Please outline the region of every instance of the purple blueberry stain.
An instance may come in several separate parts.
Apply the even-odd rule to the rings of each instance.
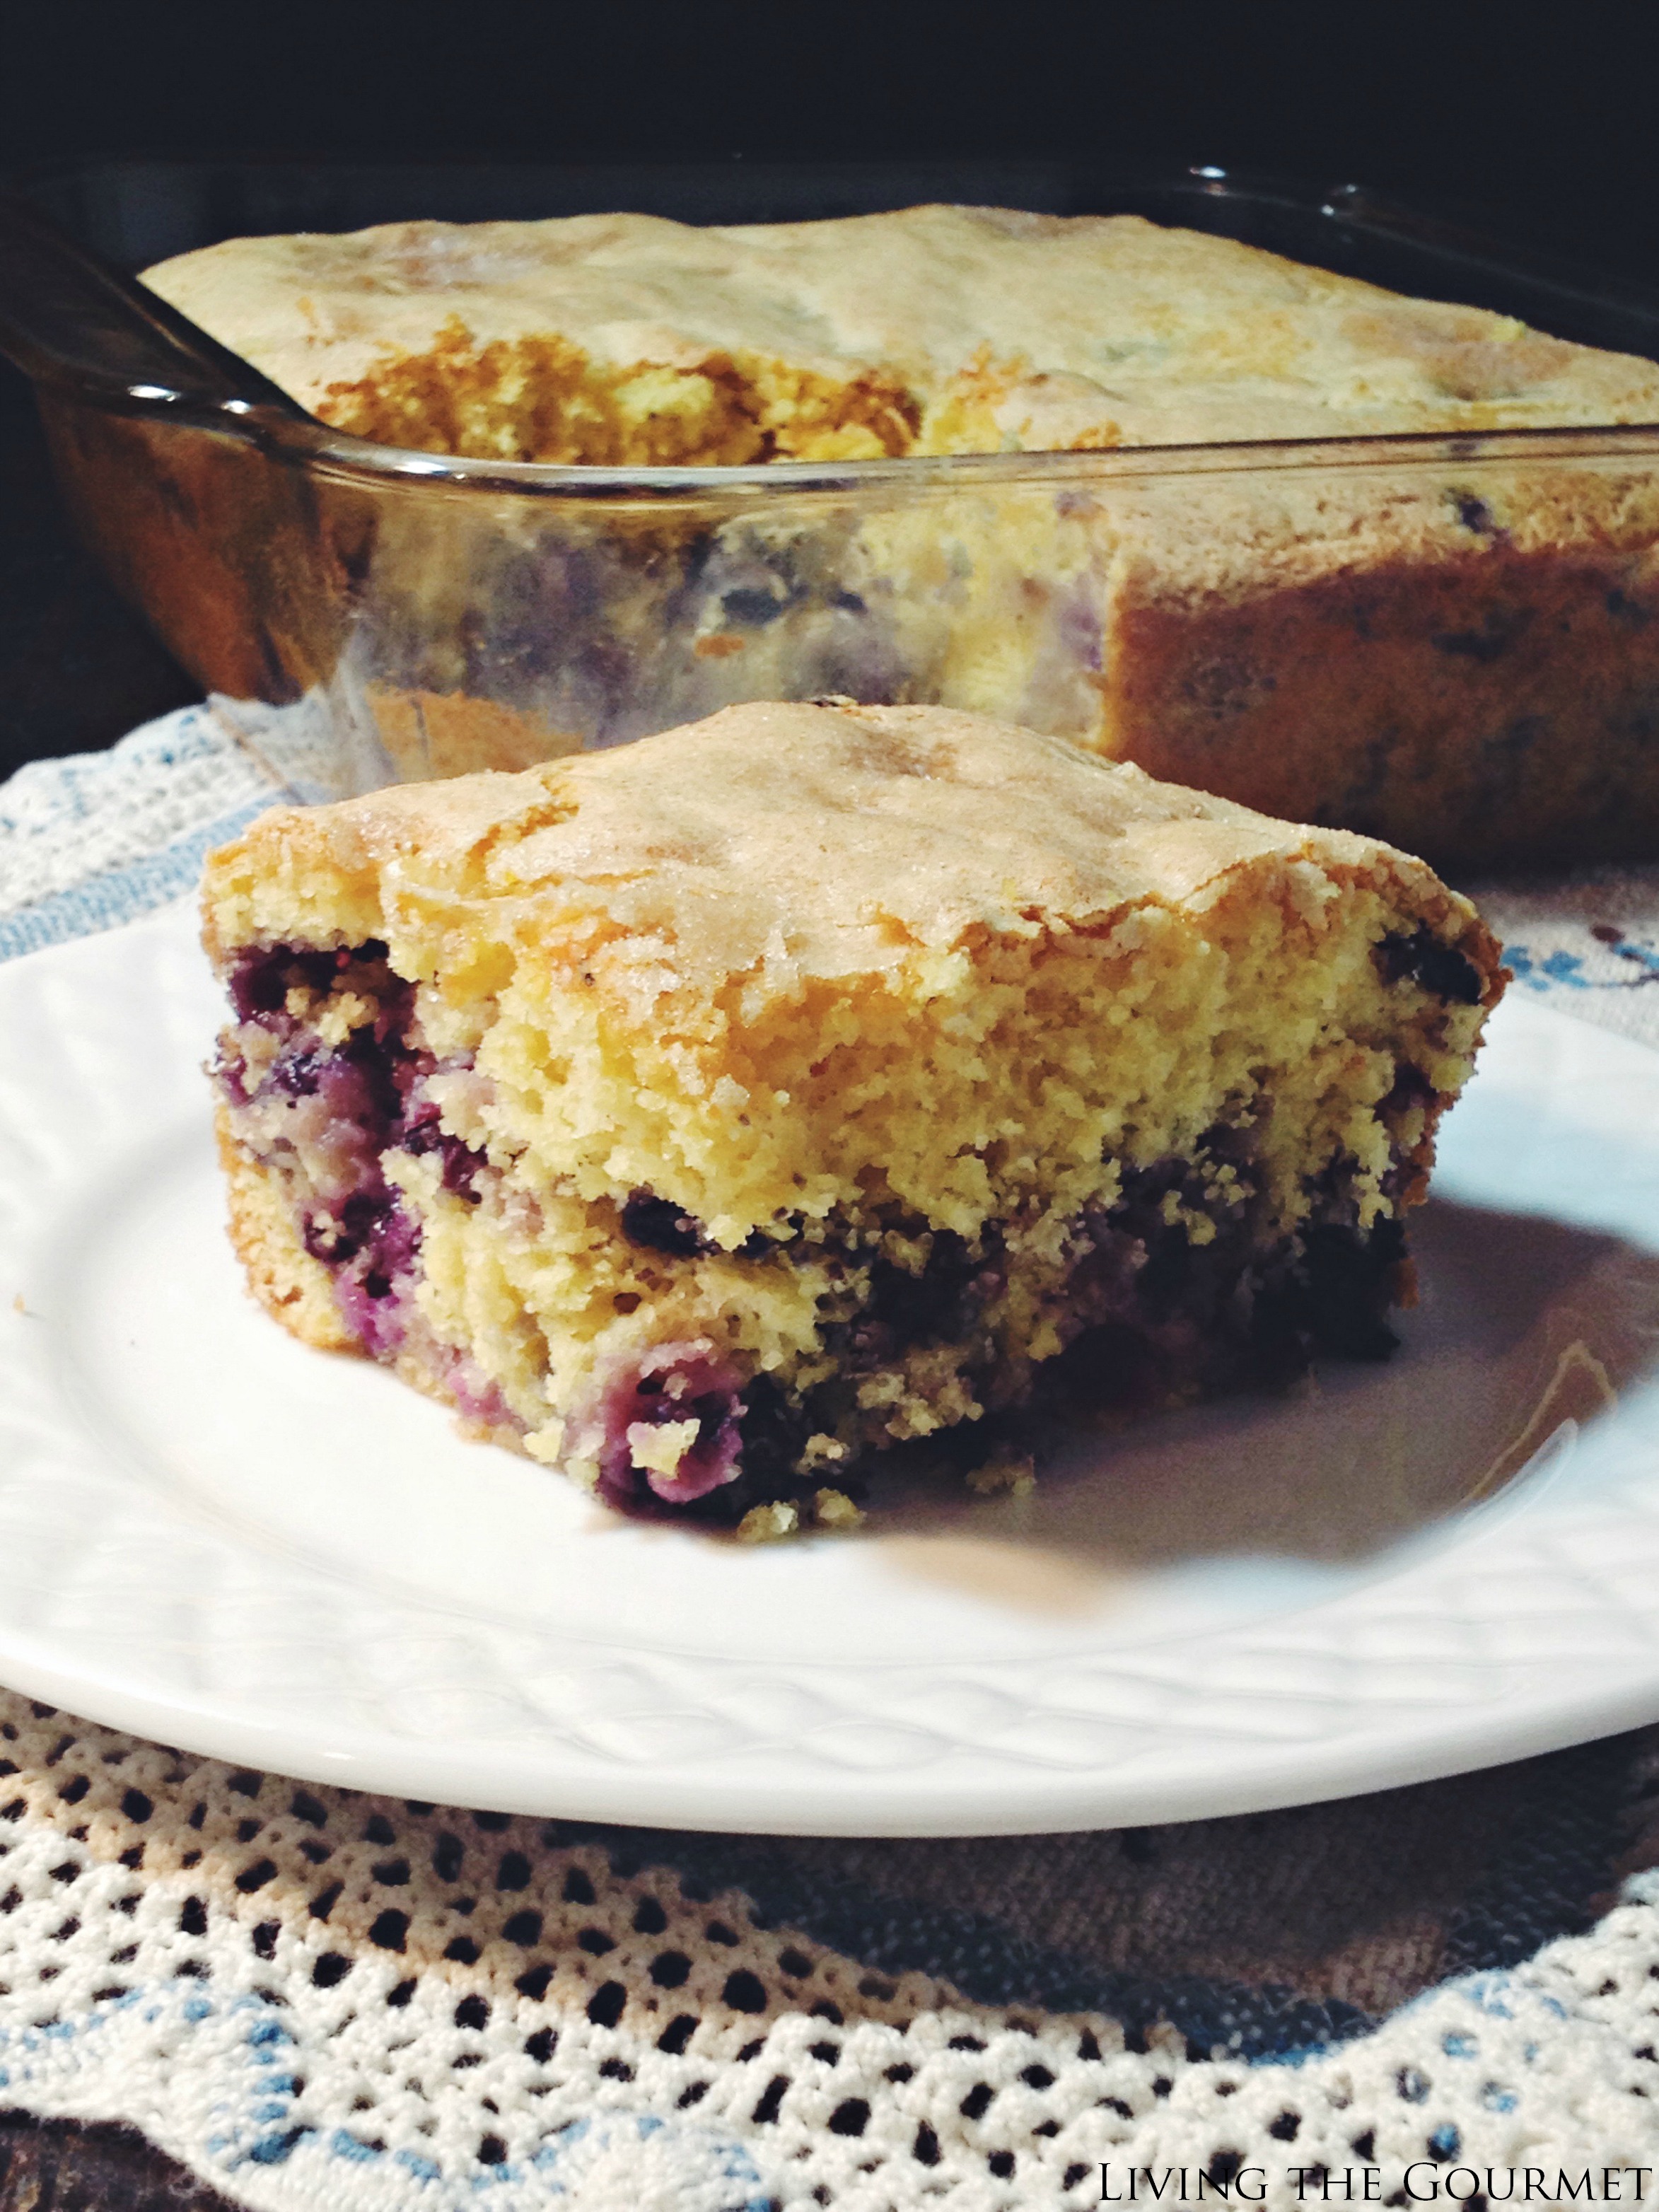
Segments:
[[[1104,621],[1098,593],[1091,583],[1085,582],[1066,591],[1060,599],[1056,624],[1062,645],[1077,664],[1097,673],[1103,668]]]
[[[385,946],[372,943],[327,952],[286,945],[243,957],[231,975],[231,997],[240,1022],[263,1032],[276,1048],[255,1083],[234,1035],[222,1054],[218,1074],[233,1104],[251,1109],[269,1103],[310,1116],[294,1139],[325,1148],[333,1170],[307,1206],[301,1225],[306,1250],[329,1270],[341,1315],[364,1350],[379,1360],[396,1358],[416,1320],[422,1224],[385,1172],[385,1154],[399,1150],[435,1163],[441,1188],[471,1205],[480,1202],[489,1164],[484,1154],[443,1127],[441,1107],[425,1088],[439,1063],[409,1041],[413,991],[384,969]],[[734,1484],[741,1468],[745,1405],[740,1377],[703,1342],[657,1346],[607,1386],[598,1413],[601,1494],[629,1513],[681,1512]],[[694,1257],[712,1249],[699,1221],[643,1188],[627,1201],[623,1225],[631,1242],[668,1256]],[[288,1007],[295,988],[321,998],[352,971],[381,967],[362,981],[378,1002],[377,1016],[332,1046]],[[462,1352],[440,1346],[450,1358],[445,1383],[462,1413],[493,1426],[517,1425],[499,1391]]]
[[[416,1106],[399,1140],[402,1148],[417,1156],[435,1156],[441,1163],[441,1184],[445,1189],[476,1206],[482,1199],[479,1177],[488,1164],[484,1155],[457,1136],[442,1129],[439,1109],[428,1100]]]
[[[644,1186],[632,1191],[620,1212],[623,1234],[635,1246],[672,1258],[696,1258],[721,1251],[696,1217]],[[763,1229],[755,1228],[728,1256],[747,1261],[765,1258],[775,1253],[775,1242]]]
[[[636,1245],[671,1257],[693,1257],[711,1249],[700,1222],[673,1202],[643,1187],[633,1190],[622,1209],[621,1224],[624,1237]]]
[[[250,1090],[246,1060],[232,1044],[222,1054],[217,1073],[233,1104],[245,1108],[264,1100],[318,1102],[339,1178],[317,1193],[301,1224],[307,1251],[331,1270],[341,1314],[368,1351],[376,1358],[394,1354],[406,1336],[421,1241],[421,1225],[384,1173],[384,1154],[399,1149],[438,1159],[441,1188],[472,1204],[479,1203],[485,1157],[441,1127],[440,1109],[422,1088],[438,1063],[408,1041],[413,994],[408,982],[384,972],[386,946],[373,940],[330,951],[287,945],[244,955],[232,970],[229,992],[239,1017],[276,1041],[276,1056]],[[332,1047],[286,1010],[289,993],[298,987],[321,996],[350,971],[374,970],[376,1016]]]
[[[366,1205],[356,1218],[361,1224],[349,1258],[337,1267],[333,1287],[343,1314],[371,1354],[380,1358],[398,1351],[408,1329],[407,1293],[421,1243],[420,1228],[393,1193],[380,1203]]]
[[[1442,941],[1426,925],[1412,933],[1392,932],[1381,938],[1373,952],[1382,975],[1391,985],[1407,980],[1448,1002],[1477,1006],[1484,994],[1482,979],[1474,963],[1457,947]]]
[[[1460,490],[1453,495],[1459,520],[1464,527],[1477,535],[1490,535],[1494,532],[1495,525],[1492,510],[1485,501],[1475,495]]]
[[[283,1011],[289,990],[298,986],[325,994],[336,977],[351,967],[374,965],[386,962],[389,950],[384,942],[374,939],[355,947],[323,949],[283,945],[242,953],[232,969],[228,987],[240,1021]]]
[[[651,1513],[655,1500],[675,1509],[690,1504],[736,1480],[742,1466],[744,1406],[741,1377],[703,1340],[661,1344],[648,1349],[602,1385],[594,1409],[581,1427],[598,1431],[599,1492],[608,1503],[627,1513]],[[664,1466],[650,1467],[653,1431],[672,1428],[678,1433],[665,1439]],[[695,1421],[695,1434],[684,1432]]]
[[[872,1261],[866,1306],[849,1327],[847,1347],[848,1365],[855,1370],[878,1366],[914,1346],[949,1341],[972,1333],[985,1307],[999,1294],[1006,1280],[999,1250],[977,1258],[960,1237],[950,1231],[933,1231],[925,1263],[920,1273],[912,1273],[879,1255]]]

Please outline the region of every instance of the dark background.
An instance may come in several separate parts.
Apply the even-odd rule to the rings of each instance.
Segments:
[[[25,10],[0,5],[0,159],[21,163],[109,150],[252,150],[422,158],[442,152],[575,160],[1113,154],[1126,165],[1204,161],[1406,187],[1510,208],[1522,222],[1584,222],[1614,250],[1643,255],[1659,240],[1659,28],[1644,4],[1558,6],[1547,15],[1468,0],[1437,7],[1152,0],[1071,8],[1012,0],[580,0],[503,7],[485,0],[443,0],[441,6],[169,0],[123,9],[85,0]]]
[[[1491,5],[1283,7],[1267,0],[1083,7],[904,4],[562,0],[512,7],[448,0],[440,8],[179,0],[127,9],[86,0],[30,9],[0,0],[0,166],[13,173],[106,155],[275,155],[321,160],[764,161],[1088,156],[1132,177],[1202,162],[1327,183],[1368,182],[1659,287],[1659,19],[1644,5],[1564,7],[1536,19]],[[63,528],[21,380],[0,363],[0,774],[25,758],[106,744],[137,721],[192,696],[191,687],[103,585]]]
[[[1498,205],[1521,222],[1586,228],[1614,255],[1650,258],[1659,241],[1659,27],[1644,0],[1557,6],[1547,15],[1472,0],[1438,6],[1147,0],[1065,8],[1014,0],[551,0],[507,8],[486,0],[442,0],[439,6],[175,0],[121,7],[81,0],[25,9],[0,3],[0,160],[25,163],[108,150],[283,152],[421,158],[443,153],[563,160],[1111,155],[1125,166],[1206,161],[1364,181]]]

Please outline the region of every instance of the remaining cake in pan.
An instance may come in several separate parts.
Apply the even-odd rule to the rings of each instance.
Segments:
[[[1484,434],[1659,422],[1659,367],[1546,337],[1502,314],[1398,295],[1237,243],[1140,221],[935,205],[832,222],[703,229],[630,214],[230,240],[151,269],[148,282],[334,426],[377,440],[465,455],[583,464],[905,461],[915,483],[848,483],[846,495],[649,505],[403,495],[377,501],[372,547],[350,498],[328,539],[351,551],[355,663],[399,773],[501,764],[656,731],[737,700],[845,693],[867,701],[934,701],[1041,728],[1255,806],[1364,830],[1461,866],[1659,850],[1659,450],[1638,438],[1544,446]],[[1013,475],[923,468],[922,458],[1382,433],[1455,433],[1460,442],[1415,456],[1379,447],[1163,470],[1101,458]]]
[[[146,282],[332,425],[393,444],[509,459],[642,465],[954,454],[1659,419],[1659,369],[1652,362],[1562,343],[1496,313],[1403,297],[1218,236],[1161,228],[1134,216],[1056,217],[1003,210],[938,205],[839,220],[706,229],[627,213],[465,226],[414,221],[343,235],[303,234],[229,240],[149,270]]]
[[[309,1342],[363,1350],[627,1510],[741,1523],[751,1535],[848,1516],[865,1453],[948,1429],[979,1437],[1050,1376],[1086,1405],[1146,1407],[1251,1378],[1284,1379],[1321,1350],[1375,1358],[1392,1346],[1386,1310],[1410,1297],[1402,1217],[1424,1194],[1437,1119],[1464,1081],[1502,974],[1480,919],[1420,863],[1363,838],[1273,822],[1031,733],[939,709],[751,705],[611,753],[267,815],[209,862],[206,940],[234,1004],[216,1070],[234,1236],[261,1302]]]

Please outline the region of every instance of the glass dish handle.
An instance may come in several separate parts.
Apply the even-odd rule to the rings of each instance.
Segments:
[[[68,386],[79,397],[220,418],[241,418],[254,428],[260,416],[277,413],[290,422],[310,420],[289,396],[135,279],[73,240],[21,198],[0,193],[0,349],[39,384]]]

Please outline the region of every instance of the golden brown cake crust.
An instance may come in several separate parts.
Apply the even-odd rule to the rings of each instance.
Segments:
[[[376,936],[401,904],[495,913],[494,928],[521,938],[550,923],[568,940],[628,945],[647,988],[652,969],[672,969],[676,984],[714,989],[758,965],[816,977],[882,970],[920,945],[949,948],[976,929],[997,933],[1030,921],[1088,927],[1141,901],[1202,907],[1207,891],[1242,864],[1269,856],[1352,874],[1378,866],[1431,896],[1437,887],[1419,862],[1350,833],[1293,825],[1098,759],[1065,742],[947,709],[761,703],[732,708],[686,729],[522,772],[391,787],[321,811],[272,810],[216,860],[207,888],[210,951],[270,939],[262,889],[272,885],[287,924],[304,908],[303,877],[314,857],[337,908],[341,884],[362,885],[361,935]],[[857,817],[857,842],[824,838],[825,815]],[[335,920],[318,941],[338,940]]]
[[[1175,442],[1652,420],[1659,415],[1659,371],[1650,362],[1556,341],[1498,313],[1401,296],[1224,238],[1158,227],[1135,216],[1053,217],[1004,210],[936,205],[821,222],[702,228],[628,213],[465,226],[415,221],[340,236],[308,234],[229,240],[149,270],[149,284],[325,418],[355,428],[352,395],[398,362],[442,364],[452,379],[539,368],[552,379],[583,363],[605,374],[651,368],[744,380],[763,364],[836,392],[869,428],[868,453],[1072,449]],[[559,358],[514,350],[554,340]]]

